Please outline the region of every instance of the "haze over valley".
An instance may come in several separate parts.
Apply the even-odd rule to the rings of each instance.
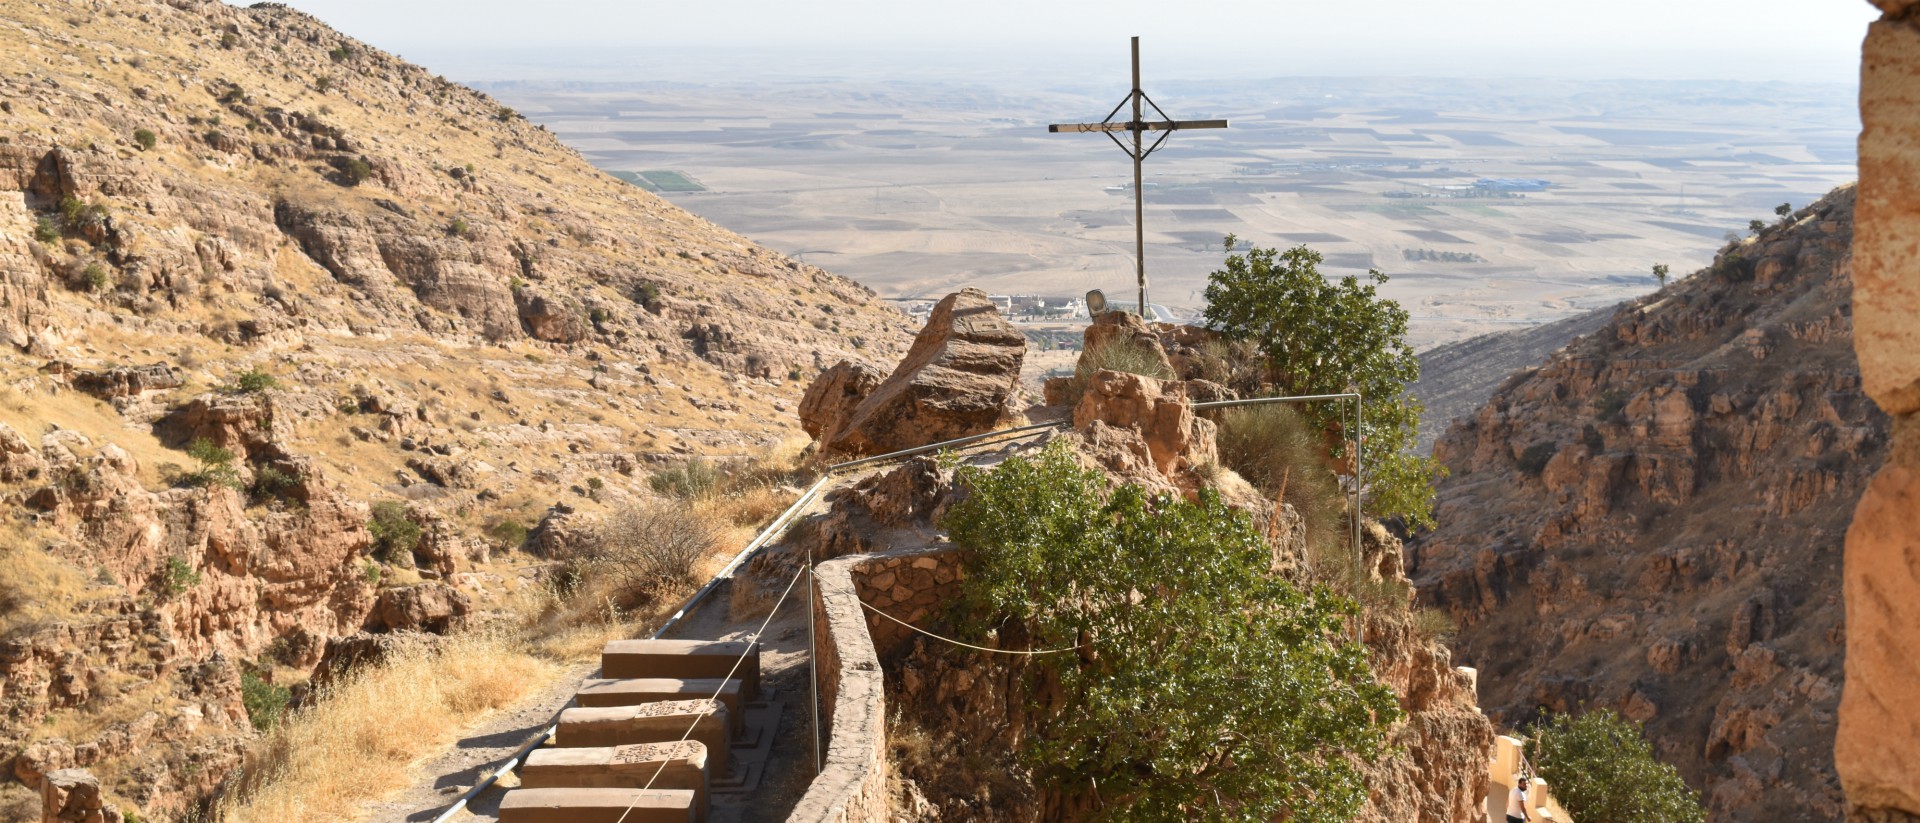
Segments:
[[[1394,276],[1384,290],[1414,313],[1413,342],[1422,347],[1604,306],[1652,289],[1655,262],[1684,274],[1708,262],[1717,247],[1783,202],[1801,205],[1854,177],[1852,90],[1840,84],[1766,82],[1306,78],[1156,81],[1149,37],[1144,88],[1175,119],[1227,118],[1228,130],[1179,133],[1146,162],[1149,298],[1187,316],[1198,311],[1207,273],[1218,266],[1225,233],[1262,246],[1308,245],[1327,256],[1326,271],[1337,274],[1376,268]],[[935,298],[964,283],[1005,294],[1075,295],[1093,287],[1131,296],[1134,264],[1130,169],[1125,155],[1098,135],[1048,134],[1046,123],[1096,121],[1126,94],[1124,48],[1106,81],[1057,83],[1007,70],[946,80],[921,75],[893,81],[861,79],[858,66],[836,72],[818,60],[784,82],[677,78],[672,81],[525,81],[482,83],[481,87],[557,133],[597,165],[653,188],[695,213],[895,298]],[[1497,190],[1475,182],[1501,178],[1544,179],[1546,190]]]

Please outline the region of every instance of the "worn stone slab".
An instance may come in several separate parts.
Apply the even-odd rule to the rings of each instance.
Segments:
[[[687,790],[596,788],[521,788],[510,791],[503,797],[499,810],[499,823],[696,823],[695,792]]]
[[[741,680],[744,700],[755,700],[759,693],[760,671],[760,645],[744,641],[655,640],[613,640],[604,647],[602,657],[602,677],[616,679],[661,678],[716,678],[733,677]]]
[[[730,725],[724,704],[710,700],[666,701],[632,706],[582,708],[567,708],[560,714],[554,746],[565,748],[596,748],[638,744],[670,742],[685,739],[702,742],[707,752],[709,770],[715,775],[728,775],[730,768]]]
[[[584,680],[576,695],[576,704],[582,707],[602,707],[627,706],[666,701],[681,701],[695,699],[717,699],[726,707],[729,730],[737,734],[744,730],[744,717],[741,681],[737,679],[695,678],[627,678],[618,679],[599,678]]]
[[[696,818],[703,821],[707,818],[710,789],[707,746],[699,740],[633,744],[607,747],[537,749],[530,754],[520,773],[522,788],[618,788],[684,789],[696,792]]]

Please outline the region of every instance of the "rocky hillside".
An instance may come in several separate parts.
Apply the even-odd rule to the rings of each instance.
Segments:
[[[1720,253],[1713,266],[1618,309],[1605,327],[1570,344],[1540,365],[1512,374],[1476,414],[1451,426],[1434,451],[1453,473],[1439,488],[1438,529],[1411,542],[1410,561],[1424,600],[1449,612],[1463,626],[1455,647],[1463,663],[1479,667],[1482,703],[1503,725],[1519,725],[1539,709],[1614,708],[1645,725],[1661,754],[1707,795],[1717,820],[1840,820],[1844,807],[1832,756],[1844,644],[1839,582],[1842,541],[1854,504],[1887,449],[1887,420],[1863,394],[1852,342],[1850,245],[1854,191],[1848,186]]]
[[[1487,334],[1429,349],[1419,354],[1421,375],[1408,389],[1423,405],[1416,451],[1427,454],[1451,423],[1474,413],[1507,375],[1535,364],[1577,337],[1597,331],[1613,316],[1613,306],[1589,311],[1530,328]]]
[[[241,704],[242,666],[309,672],[331,639],[365,629],[446,629],[524,575],[496,561],[544,517],[599,511],[648,494],[650,468],[692,455],[755,456],[799,435],[791,413],[808,378],[841,358],[895,360],[908,342],[905,319],[856,283],[772,253],[597,171],[547,132],[490,99],[342,35],[283,5],[238,8],[212,1],[56,3],[0,0],[0,534],[0,758],[29,786],[50,768],[95,766],[119,802],[166,815],[218,782],[253,733]],[[401,526],[369,524],[371,502],[396,503],[420,536],[395,551],[369,556]]]

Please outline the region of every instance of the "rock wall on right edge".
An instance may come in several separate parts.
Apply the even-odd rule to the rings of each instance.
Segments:
[[[1920,104],[1920,5],[1910,0],[1878,0],[1884,18],[1871,25],[1863,47],[1860,101],[1863,130],[1859,142],[1860,189],[1854,246],[1856,327],[1855,343],[1866,393],[1892,418],[1893,442],[1886,460],[1861,497],[1846,539],[1844,583],[1848,651],[1834,754],[1851,821],[1920,821],[1920,418],[1920,255]]]
[[[1425,603],[1446,610],[1462,628],[1454,645],[1457,662],[1478,668],[1481,705],[1503,727],[1517,730],[1541,713],[1610,708],[1643,725],[1658,754],[1704,794],[1716,820],[1840,820],[1846,804],[1831,755],[1846,651],[1857,621],[1842,623],[1841,552],[1853,509],[1888,449],[1888,420],[1865,394],[1853,344],[1851,241],[1856,192],[1845,186],[1720,252],[1712,266],[1619,308],[1604,327],[1508,378],[1478,412],[1453,424],[1433,452],[1452,472],[1437,488],[1436,530],[1410,541],[1409,562]]]

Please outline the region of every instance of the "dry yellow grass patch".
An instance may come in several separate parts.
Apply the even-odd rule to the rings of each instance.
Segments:
[[[557,666],[532,654],[520,640],[497,634],[473,634],[450,639],[439,652],[419,647],[398,652],[383,665],[367,668],[323,696],[314,706],[293,713],[262,745],[236,789],[223,798],[216,808],[215,819],[229,821],[333,821],[354,818],[362,803],[413,784],[412,766],[423,758],[446,749],[487,714],[516,701],[555,675]]]

